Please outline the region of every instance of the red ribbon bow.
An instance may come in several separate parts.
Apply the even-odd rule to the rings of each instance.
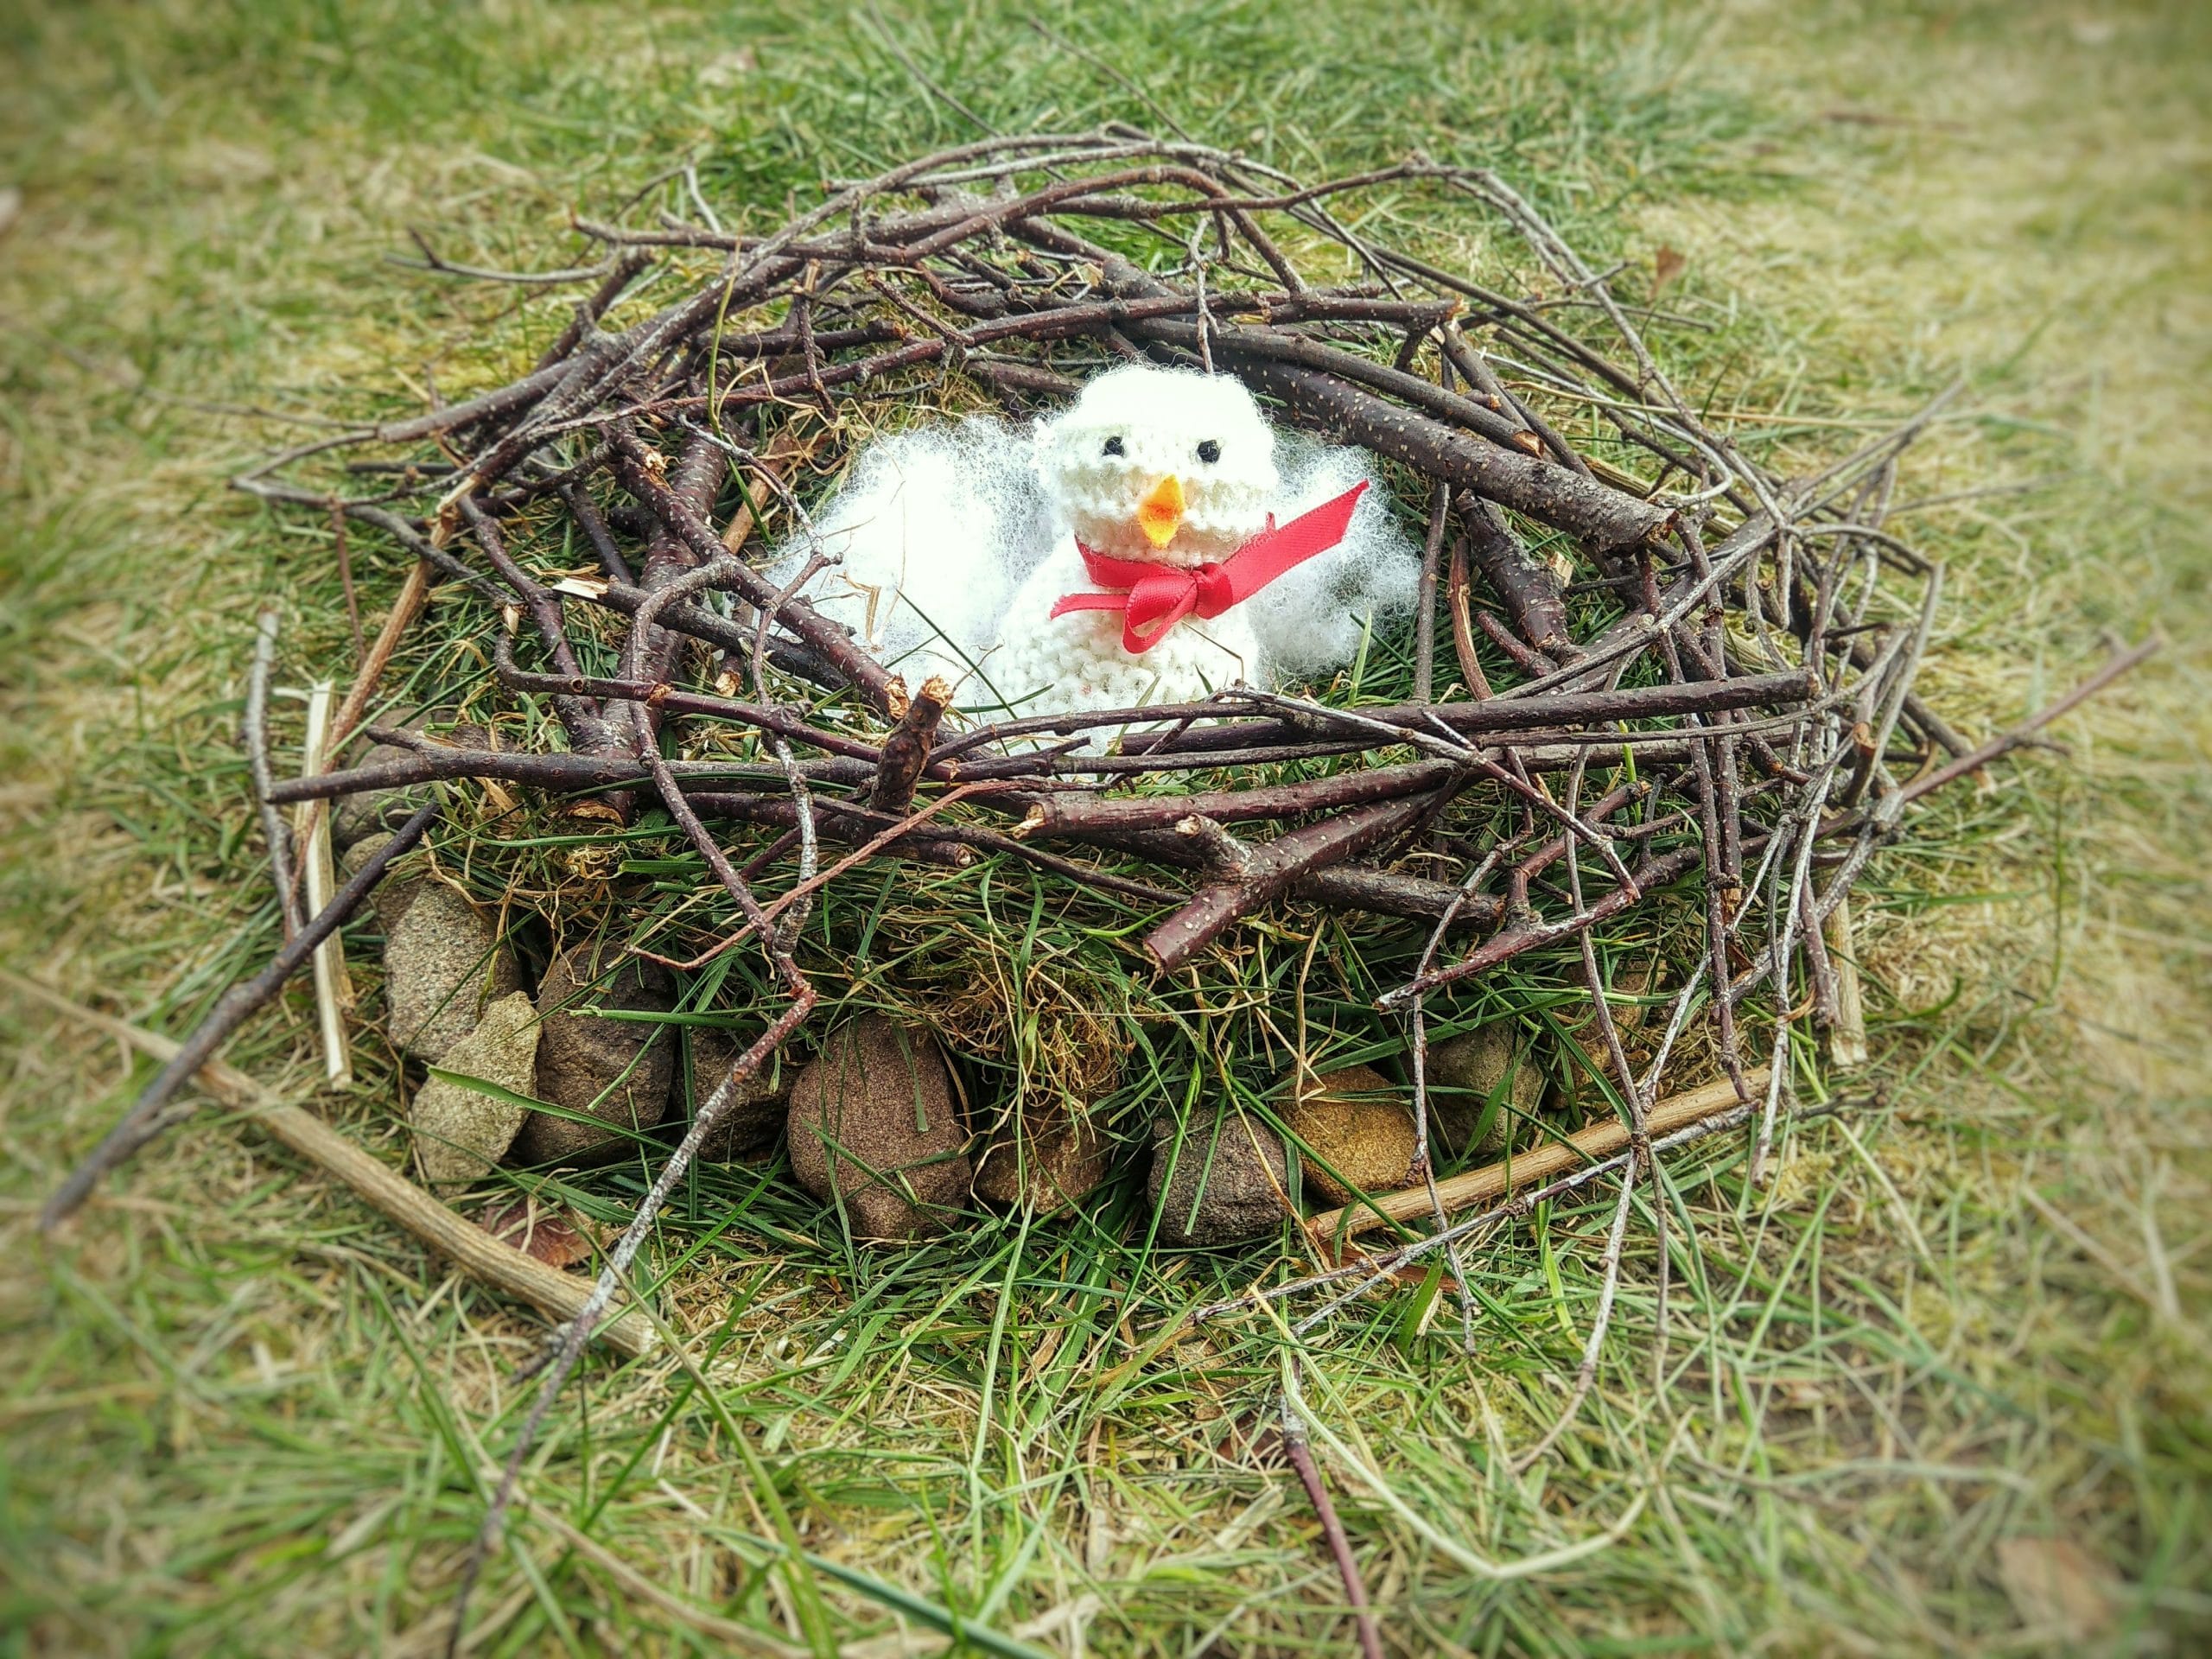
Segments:
[[[1050,614],[1055,618],[1073,611],[1120,611],[1125,615],[1122,646],[1132,655],[1143,653],[1187,614],[1211,620],[1247,599],[1294,567],[1342,541],[1366,480],[1344,493],[1278,528],[1270,514],[1265,529],[1226,559],[1187,569],[1111,557],[1078,542],[1077,548],[1090,580],[1111,592],[1069,594],[1058,599]]]

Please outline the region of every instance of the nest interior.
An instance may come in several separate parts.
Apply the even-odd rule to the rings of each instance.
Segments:
[[[1121,130],[980,142],[850,185],[772,232],[728,232],[711,213],[578,228],[604,251],[570,321],[511,385],[284,453],[236,480],[283,510],[334,515],[416,563],[332,738],[364,734],[407,754],[271,788],[278,805],[438,782],[445,791],[422,859],[499,911],[528,951],[592,936],[677,965],[676,1024],[731,1039],[736,1084],[772,1075],[861,1009],[925,1020],[956,1052],[978,1128],[1088,1113],[1141,1165],[1161,1116],[1173,1152],[1236,1107],[1287,1132],[1280,1080],[1361,1064],[1381,1069],[1429,1123],[1428,1046],[1503,1023],[1536,1056],[1549,1091],[1545,1124],[1619,1118],[1647,1155],[1649,1111],[1669,1089],[1720,1079],[1762,1176],[1796,1103],[1828,1097],[1824,1044],[1853,1039],[1847,895],[1916,800],[2002,752],[1969,745],[1914,693],[1941,574],[1883,524],[1916,419],[1807,476],[1782,477],[1700,416],[1666,370],[1668,332],[1694,323],[1616,292],[1499,176],[1418,162],[1311,186],[1231,155]],[[1234,689],[1202,703],[1144,711],[1158,725],[1094,753],[1080,740],[1130,711],[1078,718],[942,708],[759,569],[870,435],[977,409],[1027,416],[1121,359],[1179,364],[1240,377],[1276,420],[1374,453],[1426,555],[1421,605],[1325,684]],[[1474,270],[1421,242],[1421,202],[1443,194],[1478,203],[1493,233]],[[380,657],[433,591],[456,647],[404,683],[379,683]],[[702,1081],[692,1140],[639,1138],[658,1203],[670,1197],[730,1078]],[[1092,1212],[1107,1227],[1157,1224],[1136,1182],[1119,1182]],[[760,1213],[789,1236],[836,1226],[811,1205],[770,1198]],[[1475,1156],[1436,1145],[1416,1170]]]

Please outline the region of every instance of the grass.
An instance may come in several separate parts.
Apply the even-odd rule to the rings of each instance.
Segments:
[[[1719,10],[1217,7],[1207,12],[931,7],[883,26],[863,11],[293,3],[32,8],[14,0],[0,153],[27,206],[0,245],[0,957],[86,999],[177,1031],[272,937],[232,728],[256,603],[279,601],[292,678],[344,659],[346,626],[321,527],[250,511],[219,480],[289,429],[241,406],[327,416],[497,378],[566,301],[448,288],[380,263],[420,223],[451,257],[527,266],[561,259],[566,208],[602,213],[687,152],[713,191],[773,219],[819,181],[973,131],[925,78],[998,127],[1154,116],[1314,175],[1422,149],[1505,169],[1604,260],[1686,253],[1678,295],[1722,325],[1669,344],[1775,455],[1810,460],[1963,372],[1970,394],[1906,475],[1910,527],[1949,571],[1932,694],[1977,732],[2018,715],[2076,675],[2105,630],[2166,629],[2170,652],[2062,732],[2074,745],[1946,801],[1866,889],[1877,1071],[1893,1109],[1805,1135],[1774,1203],[1746,1192],[1732,1151],[1679,1172],[1667,1386],[1654,1388],[1647,1243],[1583,1424],[1529,1477],[1506,1471],[1558,1407],[1595,1296],[1597,1210],[1559,1210],[1487,1254],[1481,1355],[1415,1331],[1416,1292],[1346,1313],[1310,1371],[1331,1479],[1393,1639],[1408,1652],[2191,1650],[2212,1627],[2206,1288],[2207,670],[2207,26],[2188,9],[1738,5]],[[1338,1651],[1350,1624],[1295,1484],[1242,1453],[1240,1418],[1273,1396],[1285,1348],[1264,1322],[1167,1344],[1172,1314],[1274,1269],[1281,1250],[1179,1257],[1144,1249],[1141,1195],[1121,1190],[1085,1224],[1000,1224],[907,1253],[856,1252],[784,1182],[733,1166],[696,1181],[662,1240],[672,1317],[722,1368],[706,1390],[666,1363],[592,1370],[532,1465],[533,1502],[480,1600],[483,1652],[720,1649],[704,1611],[822,1649],[924,1624],[901,1594],[1055,1648],[1138,1653]],[[523,1394],[507,1381],[534,1332],[237,1123],[210,1115],[169,1137],[62,1243],[40,1244],[27,1212],[143,1071],[41,1011],[1,997],[0,1652],[428,1651]],[[1124,1089],[1188,1107],[1271,1077],[1264,1027],[1187,1007]],[[858,882],[832,923],[884,965],[859,995],[921,994],[893,964],[937,952],[921,893]],[[1037,931],[1020,887],[975,893],[977,942],[938,972],[1020,958]],[[1306,1015],[1351,1024],[1376,945],[1322,939]],[[251,1028],[232,1057],[265,1078],[302,1079],[312,1027],[296,1003]],[[539,906],[582,918],[606,903],[607,869],[539,848]],[[417,690],[470,682],[455,614],[435,615],[403,666]],[[1308,924],[1287,917],[1238,966],[1255,992],[1297,984]],[[333,1109],[367,1145],[400,1153],[388,1066]],[[639,1190],[641,1166],[563,1194],[611,1216]],[[1049,1066],[1048,1021],[1007,1033],[1002,1065]],[[355,549],[372,609],[397,578],[388,549]],[[554,1524],[575,1527],[664,1593],[650,1599]],[[1513,1566],[1586,1541],[1589,1553],[1529,1575]],[[1541,1019],[1541,963],[1514,996]]]

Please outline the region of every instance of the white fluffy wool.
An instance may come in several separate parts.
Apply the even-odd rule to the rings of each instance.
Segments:
[[[1028,458],[1028,440],[992,418],[969,417],[946,426],[919,429],[877,441],[862,450],[830,502],[814,515],[814,537],[792,538],[781,547],[769,576],[779,588],[792,579],[816,550],[837,562],[810,582],[806,596],[823,613],[849,628],[871,654],[916,678],[936,671],[964,677],[996,641],[998,626],[1015,588],[1051,548],[1051,517]]]
[[[1241,382],[1176,370],[1128,365],[1094,378],[1075,402],[1022,434],[982,416],[887,437],[868,446],[815,524],[820,550],[841,561],[810,583],[808,595],[880,658],[908,674],[945,672],[958,679],[980,664],[982,680],[1020,712],[1048,712],[1182,700],[1240,680],[1259,683],[1317,674],[1350,660],[1367,625],[1410,607],[1420,561],[1377,487],[1363,495],[1344,538],[1212,621],[1190,617],[1143,654],[1120,650],[1118,614],[1097,612],[1048,619],[1052,598],[1089,587],[1074,550],[1077,536],[1104,554],[1185,566],[1230,555],[1272,515],[1282,524],[1373,476],[1362,452],[1272,431]],[[1137,531],[1136,509],[1146,492],[1169,474],[1183,480],[1187,506],[1173,542],[1154,549]],[[817,543],[801,537],[781,549],[771,577],[787,582]],[[961,700],[973,712],[993,700],[971,681]],[[1211,462],[1193,458],[1202,439],[1218,451]]]

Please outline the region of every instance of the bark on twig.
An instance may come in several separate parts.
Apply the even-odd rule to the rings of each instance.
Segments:
[[[1629,1147],[1632,1131],[1627,1123],[1614,1120],[1593,1125],[1556,1141],[1546,1141],[1507,1160],[1436,1182],[1435,1194],[1447,1213],[1549,1179],[1587,1162],[1612,1157]],[[1430,1212],[1429,1189],[1418,1187],[1382,1195],[1316,1215],[1306,1224],[1309,1234],[1326,1249],[1338,1240],[1395,1224],[1417,1219]],[[1733,1082],[1723,1079],[1656,1103],[1647,1117],[1647,1133],[1655,1137],[1665,1135],[1740,1105]],[[1756,1069],[1749,1075],[1755,1086],[1764,1082],[1764,1069]]]
[[[952,689],[942,677],[931,676],[918,690],[885,741],[868,803],[876,812],[904,814],[912,799],[915,785],[926,766],[941,718],[952,700]]]
[[[1217,861],[1230,867],[1223,877],[1201,888],[1184,907],[1147,933],[1143,944],[1162,971],[1178,971],[1231,924],[1279,895],[1301,877],[1340,862],[1414,826],[1441,804],[1444,791],[1415,798],[1357,808],[1243,850],[1242,856]],[[1195,817],[1185,822],[1204,826],[1212,821]]]

